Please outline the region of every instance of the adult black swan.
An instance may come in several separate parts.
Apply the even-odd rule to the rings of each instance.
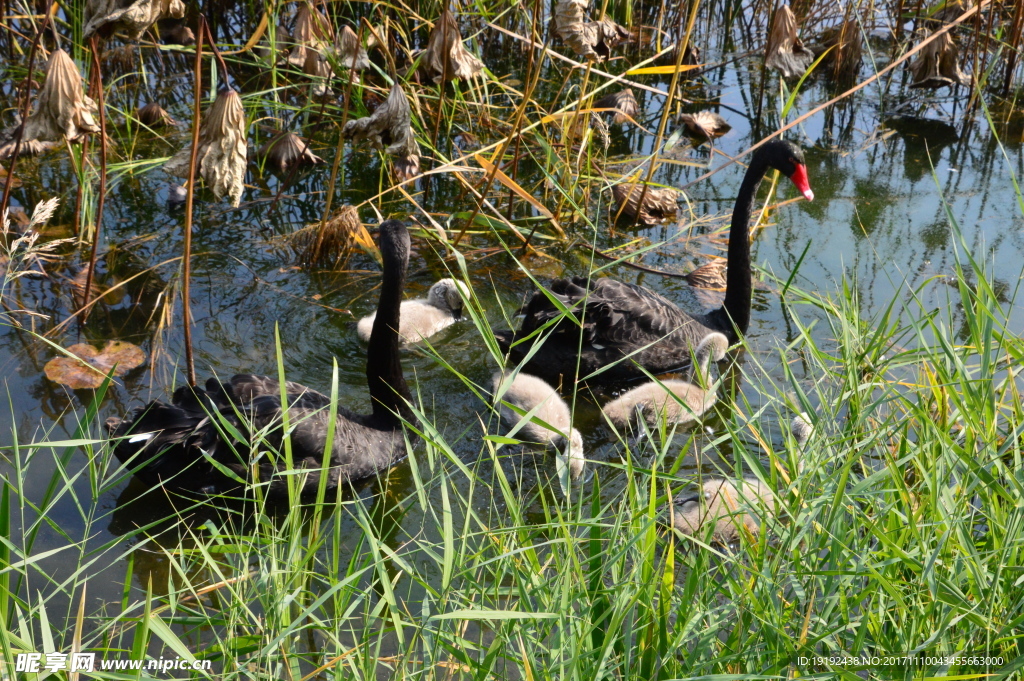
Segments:
[[[603,382],[641,378],[644,374],[637,365],[657,374],[679,368],[690,363],[691,349],[710,333],[721,332],[733,343],[748,329],[752,291],[749,226],[753,202],[759,185],[769,168],[775,168],[791,179],[807,200],[813,200],[801,149],[788,141],[774,140],[755,151],[741,185],[733,211],[729,244],[726,294],[723,306],[703,315],[690,315],[668,300],[649,289],[608,278],[592,279],[581,277],[553,281],[549,291],[582,322],[582,327],[563,313],[543,292],[535,293],[524,309],[525,318],[519,331],[496,331],[499,343],[516,363],[523,361],[537,337],[548,336],[524,368],[557,384],[560,378],[571,380],[605,369],[591,380]]]
[[[223,493],[239,486],[238,479],[254,484],[253,463],[268,499],[287,495],[287,477],[277,474],[286,469],[282,444],[282,410],[280,384],[273,378],[238,374],[225,384],[210,378],[205,390],[186,386],[175,391],[171,405],[155,401],[121,419],[113,418],[106,421],[116,457],[147,484],[181,492]],[[372,402],[371,415],[357,414],[338,407],[328,470],[327,489],[370,476],[389,467],[406,455],[402,423],[415,421],[409,406],[411,398],[400,364],[399,346],[400,308],[409,258],[410,240],[405,224],[391,219],[380,226],[379,246],[383,259],[383,284],[367,353],[366,375]],[[318,490],[329,428],[329,397],[290,381],[286,387],[293,467],[302,471],[300,479],[303,493]],[[249,447],[253,434],[266,428],[270,431],[258,450]],[[229,423],[244,439],[229,436]],[[271,458],[268,447],[279,452]]]

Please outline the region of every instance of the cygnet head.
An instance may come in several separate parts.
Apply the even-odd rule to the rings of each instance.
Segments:
[[[573,428],[571,430],[567,454],[570,477],[573,479],[577,479],[584,473],[586,462],[583,449],[583,441],[580,433],[577,429]]]
[[[469,287],[465,283],[449,278],[445,278],[438,281],[431,286],[428,295],[428,303],[440,309],[451,311],[456,317],[460,317],[464,306],[463,297],[469,297]],[[460,288],[462,293],[460,296]]]
[[[723,333],[713,332],[704,337],[697,346],[695,352],[698,363],[702,365],[709,359],[718,362],[724,358],[729,346],[728,338]]]
[[[803,447],[813,434],[813,428],[806,413],[801,413],[793,418],[791,422],[791,431],[798,447]]]

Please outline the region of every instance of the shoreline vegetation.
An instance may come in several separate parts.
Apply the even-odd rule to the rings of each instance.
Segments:
[[[1024,672],[1024,415],[1017,234],[1022,223],[1020,82],[1024,0],[895,0],[775,4],[759,0],[389,3],[223,0],[0,0],[0,349],[8,411],[0,438],[0,679],[651,679],[718,678],[1016,679]],[[357,322],[381,297],[380,224],[401,220],[409,299],[443,317],[397,351],[412,400],[393,433],[399,453],[392,468],[337,490],[303,485],[311,467],[294,461],[289,416],[257,429],[242,408],[207,417],[244,462],[234,470],[202,453],[226,478],[278,469],[282,502],[259,486],[186,496],[147,486],[115,457],[103,423],[208,375],[225,381],[245,362],[279,382],[299,380],[320,392],[325,413],[370,403]],[[517,329],[524,296],[540,289],[560,322],[585,323],[550,290],[553,278],[615,276],[698,311],[720,307],[726,294],[729,214],[751,154],[777,136],[801,144],[802,199],[774,169],[752,196],[753,297],[752,330],[693,374],[644,375],[663,413],[609,420],[600,409],[633,386],[581,381],[536,392],[565,402],[494,401],[496,370],[512,371],[493,329]],[[860,253],[842,253],[834,278],[818,277],[822,239],[780,236],[796,212],[826,232],[829,202],[844,180],[838,159],[875,154],[893,139],[906,139],[910,195],[889,195],[886,176],[858,183],[850,229],[871,257],[875,288],[863,285]],[[874,230],[873,217],[896,204],[903,219],[934,194],[936,220],[909,263]],[[995,243],[969,228],[959,198],[980,193],[945,178],[966,175],[973,159],[985,181],[982,209],[1007,220]],[[703,412],[686,419],[656,388],[684,378]],[[765,265],[756,255],[774,237],[785,257]],[[958,168],[940,160],[952,148],[963,154]],[[672,515],[687,503],[685,533]],[[984,130],[984,152],[967,154]],[[71,667],[84,654],[95,667]]]

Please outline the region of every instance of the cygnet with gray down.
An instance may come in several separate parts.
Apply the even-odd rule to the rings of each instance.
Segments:
[[[431,285],[427,298],[403,301],[401,305],[399,335],[404,343],[414,343],[434,335],[461,319],[464,303],[464,298],[468,298],[470,293],[467,284],[451,278],[444,278]],[[373,326],[376,313],[372,313],[357,322],[357,335],[363,342],[368,342]]]

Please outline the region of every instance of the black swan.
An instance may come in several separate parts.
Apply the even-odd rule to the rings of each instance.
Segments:
[[[582,436],[578,430],[572,427],[570,409],[556,390],[542,379],[520,372],[512,378],[511,373],[499,372],[493,376],[492,383],[494,400],[501,416],[507,425],[514,428],[522,422],[514,437],[550,446],[566,446],[566,457],[570,475],[574,479],[580,477],[585,470]],[[523,422],[526,416],[512,409],[509,404],[526,413],[533,411],[533,417],[553,428],[547,428],[531,420]]]
[[[404,343],[413,343],[429,337],[450,326],[461,318],[464,305],[464,297],[468,298],[470,291],[465,283],[449,278],[444,278],[434,283],[429,290],[427,298],[403,301],[401,305],[401,324],[399,333]],[[357,322],[357,336],[365,342],[369,342],[376,313],[371,313]]]
[[[222,493],[240,486],[236,477],[255,484],[250,457],[256,454],[249,446],[252,434],[268,427],[270,432],[256,459],[259,482],[268,483],[266,498],[284,497],[287,493],[286,477],[276,474],[285,470],[280,385],[276,379],[252,375],[236,375],[226,384],[210,378],[205,390],[186,386],[175,391],[171,405],[155,401],[121,419],[108,418],[107,425],[117,458],[128,467],[137,467],[135,474],[145,483],[176,491],[206,494]],[[409,257],[410,239],[405,224],[391,219],[380,226],[379,244],[383,260],[383,284],[367,355],[366,372],[373,412],[363,416],[338,407],[328,472],[327,489],[369,476],[388,468],[406,455],[402,422],[416,422],[410,407],[411,397],[401,369],[399,350],[400,307]],[[330,401],[326,395],[289,381],[286,387],[294,469],[302,470],[302,492],[317,491],[327,439]],[[230,423],[245,439],[229,438],[223,422]],[[266,451],[268,446],[279,452],[272,461]],[[220,467],[230,470],[233,475],[225,474]]]
[[[672,525],[682,533],[703,538],[709,529],[713,543],[728,544],[739,541],[742,527],[753,536],[757,535],[760,524],[757,517],[759,511],[775,512],[776,500],[774,491],[756,478],[748,477],[738,483],[726,479],[714,478],[703,482],[700,492],[675,499],[672,515]],[[813,433],[813,429],[805,414],[800,414],[791,421],[791,430],[797,447],[802,450]]]
[[[603,412],[616,427],[627,427],[637,419],[642,419],[651,427],[657,426],[662,416],[668,424],[690,425],[694,423],[710,409],[717,400],[717,390],[712,389],[709,365],[712,360],[717,362],[723,359],[729,346],[728,340],[723,334],[715,332],[710,334],[699,343],[695,351],[695,374],[698,378],[697,384],[682,380],[664,380],[660,382],[651,381],[629,390],[604,406]]]
[[[688,365],[692,348],[711,332],[721,332],[734,344],[748,328],[752,290],[749,233],[749,223],[756,191],[768,168],[775,168],[791,179],[807,200],[813,200],[801,148],[789,142],[773,139],[754,153],[739,190],[732,217],[728,254],[727,284],[724,305],[704,315],[691,316],[660,295],[648,289],[609,278],[555,280],[549,291],[581,321],[582,327],[564,314],[542,291],[534,294],[523,310],[525,318],[519,331],[495,331],[499,343],[517,364],[525,358],[537,336],[549,335],[524,368],[557,384],[560,378],[574,380],[576,376],[585,377],[602,368],[606,369],[591,380],[603,382],[640,378],[644,375],[637,364],[656,374]],[[544,327],[555,319],[553,329]]]

